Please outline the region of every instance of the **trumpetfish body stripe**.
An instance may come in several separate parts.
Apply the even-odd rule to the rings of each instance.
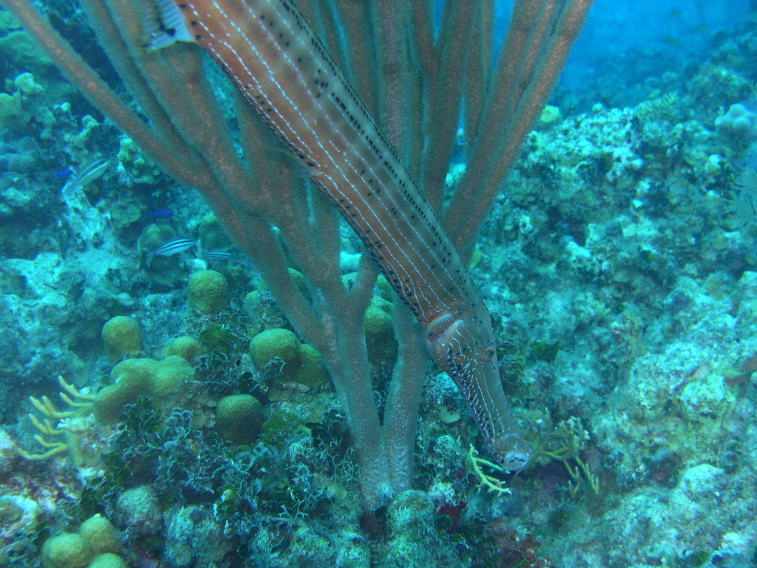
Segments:
[[[195,42],[211,56],[267,125],[304,166],[316,186],[355,231],[395,291],[424,327],[426,347],[433,358],[455,381],[496,459],[511,471],[524,467],[532,452],[510,411],[500,380],[490,315],[433,209],[409,175],[403,163],[291,0],[156,0],[155,12],[146,16],[145,29],[151,48],[158,49],[177,41]]]

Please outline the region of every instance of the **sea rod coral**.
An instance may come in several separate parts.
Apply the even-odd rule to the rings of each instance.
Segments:
[[[149,156],[180,183],[201,191],[236,244],[249,255],[303,340],[320,351],[348,414],[353,438],[359,454],[364,497],[368,506],[377,507],[387,495],[409,487],[419,398],[427,363],[423,339],[412,313],[395,299],[394,319],[399,352],[382,424],[374,401],[363,330],[363,314],[369,304],[378,270],[365,254],[352,289],[343,287],[339,266],[339,220],[334,209],[317,194],[319,170],[311,171],[311,181],[303,177],[294,159],[280,152],[269,130],[240,96],[235,99],[242,159],[202,64],[202,55],[197,45],[181,43],[160,50],[144,50],[145,30],[139,15],[143,11],[125,0],[82,0],[82,5],[106,53],[149,124],[127,106],[25,0],[2,0],[74,83]],[[412,227],[427,225],[441,243],[452,243],[464,261],[469,258],[479,229],[522,141],[547,99],[591,4],[590,0],[516,1],[508,31],[494,67],[492,6],[488,3],[450,2],[444,5],[440,30],[434,30],[432,2],[417,2],[400,9],[387,0],[368,4],[300,3],[306,19],[315,25],[314,33],[326,42],[310,41],[310,60],[332,70],[319,79],[319,88],[328,89],[328,77],[341,78],[338,67],[363,101],[345,87],[352,100],[340,101],[375,118],[387,137],[378,136],[387,159],[368,158],[395,180],[388,191]],[[461,110],[467,146],[466,170],[444,210],[444,180],[451,160]],[[430,330],[432,348],[448,330],[469,331],[471,324],[451,311]],[[310,303],[298,290],[287,268],[282,242],[315,293]],[[474,380],[466,384],[465,357],[457,353],[444,367],[455,374],[464,391],[481,387]],[[416,244],[395,229],[373,246],[392,241],[398,255],[408,255]],[[410,193],[397,179],[397,168],[386,162],[390,158],[418,182],[421,194]],[[287,1],[254,3],[262,14],[286,15],[292,7]],[[356,140],[315,132],[315,137],[345,153]],[[382,268],[401,298],[413,307],[402,281],[383,263]],[[468,399],[485,435],[493,425],[481,418],[480,400]],[[418,280],[403,283],[421,294],[435,291]],[[448,250],[441,258],[464,270],[454,251]],[[419,274],[433,278],[441,269],[431,265]],[[488,327],[486,309],[473,319]],[[295,134],[279,134],[292,149]],[[357,134],[350,111],[342,118]],[[495,353],[486,347],[480,355],[491,361]],[[475,290],[463,286],[465,293],[475,299]],[[496,451],[497,435],[487,439]],[[275,100],[264,106],[274,113]],[[444,353],[430,349],[443,362]],[[410,217],[415,208],[424,215]]]

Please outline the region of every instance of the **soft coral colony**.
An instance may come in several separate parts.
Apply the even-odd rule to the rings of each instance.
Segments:
[[[439,31],[434,29],[432,3],[416,3],[398,11],[386,1],[371,5],[333,7],[316,3],[295,6],[286,1],[213,4],[160,2],[153,6],[91,1],[81,3],[102,46],[143,116],[123,102],[25,0],[2,1],[90,101],[135,141],[152,160],[178,181],[201,192],[238,246],[252,259],[272,295],[308,348],[293,346],[293,352],[315,348],[341,399],[357,458],[364,505],[373,510],[411,486],[417,418],[428,353],[455,381],[495,459],[511,470],[522,469],[532,452],[506,402],[499,379],[496,349],[488,312],[465,269],[479,230],[506,173],[552,89],[591,4],[588,0],[515,3],[509,31],[494,66],[492,5],[448,2]],[[99,392],[92,408],[101,425],[119,421],[121,410],[145,396],[162,405],[194,371],[184,358],[175,354],[163,360],[127,359],[113,368],[114,383]],[[364,327],[379,269],[393,292],[393,317],[398,355],[381,418],[374,399]],[[234,99],[239,133],[230,129],[206,75],[198,45],[212,56],[242,94]],[[353,283],[346,288],[341,277],[338,211],[366,247]],[[462,112],[467,151],[465,172],[450,195],[445,196],[445,182]],[[255,402],[246,399],[228,407],[254,424],[258,420]],[[293,258],[311,291],[306,297],[286,266]],[[69,419],[45,401],[38,408],[50,419]],[[42,420],[37,427],[43,435],[56,436],[58,430]],[[276,149],[271,132],[291,151],[291,157]],[[53,455],[69,444],[45,441]]]
[[[83,5],[112,63],[150,121],[148,125],[124,104],[27,3],[7,1],[6,5],[87,96],[174,178],[203,192],[227,230],[250,257],[300,335],[320,352],[345,407],[360,466],[365,504],[375,508],[396,491],[409,487],[420,385],[425,374],[423,341],[412,314],[421,322],[428,351],[456,381],[494,455],[512,469],[522,468],[530,453],[506,404],[497,374],[496,355],[487,313],[457,254],[469,257],[479,228],[522,139],[544,104],[591,3],[584,1],[516,4],[513,21],[497,66],[492,69],[491,6],[448,5],[435,42],[430,4],[395,12],[382,4],[361,14],[333,13],[319,5],[307,6],[308,20],[320,23],[326,46],[318,41],[298,10],[287,2],[233,3],[209,21],[201,21],[202,5],[161,3],[145,16],[128,4],[88,2]],[[377,274],[367,256],[351,290],[344,289],[338,267],[337,217],[318,199],[305,199],[312,187],[321,191],[353,227],[409,312],[396,304],[394,314],[400,353],[382,425],[374,404],[362,333],[363,318]],[[204,75],[195,45],[169,45],[176,38],[199,44],[214,57],[263,121],[254,120],[250,107],[240,101],[237,110],[245,156],[240,160],[217,102]],[[468,166],[448,206],[442,210],[444,182],[462,108],[469,148]],[[316,295],[307,303],[290,278],[275,225]],[[267,144],[264,122],[311,173],[306,185],[289,160]],[[244,26],[244,35],[213,44],[214,25],[236,29],[234,19]],[[338,64],[356,87],[363,104],[337,69]],[[378,130],[370,116],[380,117],[388,138]],[[342,25],[347,41],[337,42],[336,25]],[[460,42],[468,47],[468,57],[458,57]],[[288,65],[283,78],[269,70]],[[388,60],[406,61],[389,72]],[[369,30],[376,45],[360,41]],[[187,87],[178,95],[173,87],[177,81]],[[141,49],[147,39],[154,49]]]

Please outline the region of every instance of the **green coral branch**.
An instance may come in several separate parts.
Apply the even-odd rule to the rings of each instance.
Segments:
[[[583,427],[579,418],[571,417],[554,426],[547,410],[542,419],[538,421],[542,434],[538,443],[534,445],[535,449],[531,459],[531,463],[541,455],[563,463],[571,479],[568,480],[568,487],[571,497],[575,497],[581,487],[585,487],[592,492],[595,496],[599,496],[600,484],[598,476],[592,472],[589,466],[581,457],[581,452],[588,448],[590,437],[588,432]],[[575,462],[575,466],[571,466],[571,461]]]
[[[482,466],[501,473],[507,473],[504,469],[498,465],[482,458],[478,457],[478,453],[474,446],[470,444],[468,455],[468,460],[473,472],[479,479],[481,483],[480,487],[485,487],[487,491],[495,493],[499,496],[506,494],[511,494],[511,491],[505,486],[505,482],[495,477],[484,472]]]

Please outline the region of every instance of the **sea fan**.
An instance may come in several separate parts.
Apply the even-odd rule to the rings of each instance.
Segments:
[[[738,191],[734,199],[728,201],[727,211],[731,214],[730,221],[734,229],[739,230],[748,231],[754,227],[757,227],[757,172],[752,169],[746,169],[739,178],[736,184]]]

